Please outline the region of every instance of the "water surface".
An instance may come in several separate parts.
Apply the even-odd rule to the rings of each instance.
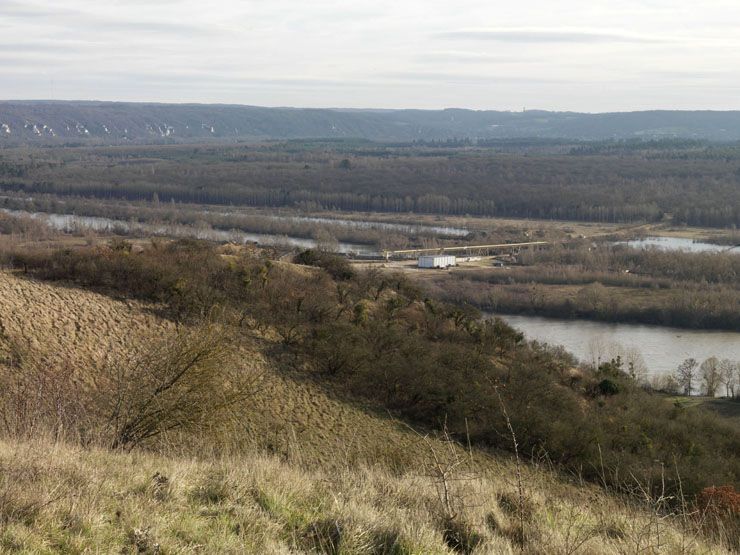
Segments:
[[[51,227],[60,231],[71,232],[81,228],[87,228],[99,231],[106,231],[115,232],[119,230],[127,233],[136,232],[175,237],[190,237],[208,240],[226,242],[230,241],[243,243],[252,242],[267,246],[289,246],[301,248],[314,248],[318,243],[312,239],[262,233],[251,233],[238,230],[221,230],[204,227],[190,226],[175,224],[152,224],[101,217],[19,211],[13,210],[2,210],[14,215],[25,215],[45,222]],[[369,245],[339,242],[337,246],[337,251],[343,253],[356,253],[368,255],[377,254],[376,248]]]
[[[731,252],[736,254],[740,254],[740,248],[729,245],[720,245],[704,242],[698,242],[691,239],[672,237],[648,237],[640,239],[615,243],[617,244],[624,244],[634,248],[640,248],[644,249],[653,248],[669,251],[698,252]]]
[[[635,351],[642,356],[650,375],[672,373],[685,358],[694,358],[700,362],[712,356],[740,361],[740,333],[728,331],[694,330],[634,324],[597,322],[584,320],[572,320],[516,315],[500,315],[504,320],[524,333],[527,338],[555,345],[561,345],[584,362],[591,362],[600,355],[603,361],[619,354],[625,355]]]

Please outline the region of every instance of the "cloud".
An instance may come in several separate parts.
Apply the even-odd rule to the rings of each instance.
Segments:
[[[690,80],[710,80],[720,79],[728,81],[738,80],[738,75],[735,71],[729,70],[682,70],[670,71],[660,70],[643,72],[643,77],[656,77],[669,79]]]
[[[59,54],[60,52],[69,53],[83,53],[92,48],[98,48],[102,45],[95,43],[79,41],[67,41],[62,40],[58,41],[46,41],[24,42],[20,41],[16,42],[0,42],[0,53],[9,52],[16,54],[44,53]]]
[[[439,72],[412,72],[388,72],[378,75],[383,78],[401,81],[423,82],[436,83],[446,83],[470,85],[494,85],[503,83],[514,84],[552,84],[563,83],[566,81],[542,78],[521,77],[506,75],[488,74],[490,75],[453,73]]]
[[[98,24],[102,26],[102,30],[114,30],[132,32],[139,34],[172,35],[186,40],[189,35],[216,35],[220,32],[210,27],[181,23],[171,23],[147,21],[126,21],[98,20]]]
[[[491,30],[460,30],[433,34],[435,38],[455,40],[479,40],[518,43],[584,43],[588,44],[617,42],[626,43],[655,43],[664,41],[655,38],[617,33],[582,31],[540,30],[532,29],[495,29]]]
[[[497,63],[526,63],[532,60],[524,57],[507,55],[492,54],[476,52],[454,51],[445,51],[443,52],[435,52],[423,53],[416,56],[415,60],[421,63],[427,64],[450,63],[460,64]]]
[[[74,10],[56,7],[55,8],[43,7],[36,4],[22,2],[18,2],[13,0],[0,0],[0,15],[22,19],[44,18],[64,16],[71,16],[80,13]]]
[[[17,68],[24,69],[32,67],[48,67],[64,62],[61,60],[53,60],[12,56],[5,56],[0,54],[0,67],[11,68]]]
[[[65,28],[78,33],[80,29],[84,29],[88,32],[113,31],[132,32],[139,34],[171,35],[183,38],[194,35],[211,35],[219,31],[207,26],[174,21],[159,21],[122,17],[111,14],[106,16],[86,11],[62,7],[49,7],[23,3],[12,0],[0,0],[0,15],[19,20],[30,20],[26,25],[44,23],[48,25]]]
[[[206,89],[217,87],[221,89],[232,89],[237,90],[257,87],[311,89],[352,89],[358,87],[381,87],[381,83],[370,81],[291,77],[279,78],[267,77],[261,78],[241,77],[237,75],[194,71],[157,74],[142,72],[121,74],[114,71],[106,72],[100,71],[95,74],[95,79],[108,81],[129,80],[134,83],[168,86],[185,86],[189,88]]]

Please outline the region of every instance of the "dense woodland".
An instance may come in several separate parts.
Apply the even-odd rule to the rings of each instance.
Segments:
[[[476,311],[429,298],[403,276],[388,276],[373,271],[357,273],[343,259],[318,251],[305,251],[296,260],[302,267],[274,260],[263,251],[226,249],[220,253],[213,246],[192,241],[156,242],[138,252],[120,239],[107,246],[59,250],[6,248],[3,255],[4,263],[46,280],[62,280],[125,297],[134,297],[162,303],[170,317],[183,323],[215,318],[244,333],[274,334],[279,344],[269,354],[283,366],[325,384],[338,394],[365,401],[418,425],[447,429],[463,442],[466,437],[477,446],[509,450],[512,445],[505,416],[515,428],[521,451],[539,461],[545,460],[580,477],[620,488],[638,484],[657,491],[663,479],[670,492],[692,495],[709,485],[738,485],[740,437],[735,427],[704,411],[685,409],[643,389],[618,359],[595,368],[576,367],[574,359],[562,351],[525,343],[522,335],[499,320],[483,321]]]
[[[731,227],[740,224],[740,148],[733,146],[713,146],[694,143],[598,143],[590,146],[544,145],[475,146],[384,145],[365,142],[290,141],[236,146],[175,146],[23,149],[0,149],[0,189],[30,195],[45,193],[119,199],[258,206],[515,217],[611,222],[653,222],[669,217],[675,222],[698,226]]]

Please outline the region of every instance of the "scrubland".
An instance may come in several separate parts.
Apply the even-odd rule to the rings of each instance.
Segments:
[[[453,553],[726,553],[738,547],[737,430],[698,407],[679,407],[640,388],[615,360],[599,369],[578,368],[565,354],[533,347],[500,321],[484,323],[475,312],[426,297],[403,277],[358,272],[328,253],[306,252],[291,263],[258,249],[183,241],[154,241],[136,246],[117,239],[107,244],[69,248],[3,244],[0,284],[0,548],[9,552]]]

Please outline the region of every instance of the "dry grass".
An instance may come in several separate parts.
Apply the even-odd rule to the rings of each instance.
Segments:
[[[142,453],[125,454],[42,443],[0,443],[0,448],[0,548],[5,551],[45,552],[220,553],[450,553],[450,524],[443,519],[433,477],[412,471],[400,474],[364,466],[332,471],[306,470],[273,457],[255,454],[204,461],[177,459]],[[525,544],[520,550],[515,490],[504,474],[488,470],[457,483],[454,493],[467,500],[464,518],[455,532],[467,539],[471,553],[693,553],[723,553],[679,532],[669,521],[657,522],[647,512],[634,510],[594,490],[560,486],[544,473],[529,473]]]
[[[123,354],[132,350],[151,334],[173,329],[173,324],[155,316],[156,308],[131,300],[117,301],[96,293],[72,287],[55,286],[21,277],[14,273],[0,271],[0,334],[11,337],[20,346],[47,358],[53,363],[65,362],[81,367],[98,366],[108,361],[115,360]]]

